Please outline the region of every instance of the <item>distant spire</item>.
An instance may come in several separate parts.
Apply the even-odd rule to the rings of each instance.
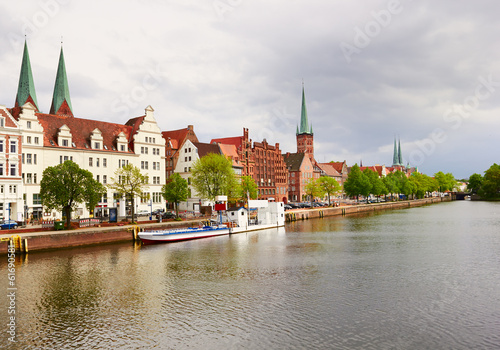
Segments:
[[[15,104],[16,108],[22,106],[27,102],[31,102],[38,111],[38,104],[35,90],[30,61],[27,44],[27,42],[25,39],[25,43],[19,80],[18,89]]]
[[[55,114],[62,115],[73,116],[72,108],[67,78],[64,58],[62,45],[61,47],[60,56],[54,89],[52,103],[50,111],[50,114]]]
[[[312,126],[310,127],[309,125],[306,106],[305,98],[304,85],[302,88],[302,99],[301,114],[301,118],[299,132],[298,134],[312,134]]]
[[[399,138],[398,145],[398,157],[399,165],[403,166],[404,165],[403,160],[401,149],[400,139]]]
[[[398,165],[399,165],[399,156],[397,147],[396,138],[394,138],[394,144],[393,161],[393,166]]]

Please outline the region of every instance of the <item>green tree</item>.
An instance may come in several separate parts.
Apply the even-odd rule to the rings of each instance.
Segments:
[[[483,176],[479,174],[475,173],[470,176],[468,181],[467,188],[471,193],[476,194],[481,188],[483,181]]]
[[[231,162],[222,155],[211,153],[195,161],[191,170],[192,174],[192,184],[197,193],[203,198],[209,200],[215,200],[215,197],[219,195],[228,195],[230,188],[235,176]]]
[[[312,207],[313,200],[317,197],[323,197],[325,193],[319,181],[318,180],[320,179],[315,179],[311,178],[306,184],[304,188],[305,193],[309,198],[311,206]]]
[[[176,217],[179,217],[178,210],[180,202],[187,200],[189,193],[188,188],[188,184],[187,180],[183,179],[178,173],[174,173],[170,178],[168,182],[162,187],[162,195],[164,199],[170,202],[175,204]]]
[[[454,177],[451,173],[444,174],[444,173],[440,171],[436,173],[435,172],[434,177],[438,183],[438,187],[440,192],[452,191],[456,186],[456,181]]]
[[[399,193],[399,189],[397,185],[397,183],[392,172],[382,179],[384,185],[387,190],[387,194],[391,194],[391,198],[393,199],[393,194]]]
[[[241,183],[240,188],[241,192],[240,194],[241,198],[245,201],[248,199],[256,199],[258,196],[258,188],[257,184],[254,179],[250,176],[242,176],[241,179]]]
[[[40,183],[40,195],[42,203],[47,209],[54,209],[63,212],[66,218],[66,227],[70,228],[71,214],[78,203],[84,202],[91,205],[91,210],[97,203],[96,198],[100,197],[105,191],[104,186],[95,180],[91,172],[80,168],[77,164],[69,160],[56,166],[46,168],[43,172],[42,179]]]
[[[481,197],[485,199],[492,200],[500,199],[500,165],[494,163],[485,173],[481,187],[479,193]]]
[[[123,196],[131,201],[132,205],[131,207],[132,221],[135,221],[135,196],[141,196],[144,191],[150,187],[147,184],[147,176],[142,174],[139,169],[131,164],[128,164],[115,171],[115,177],[110,178],[111,183],[107,185],[108,188]]]
[[[347,195],[351,197],[356,197],[359,202],[359,195],[368,195],[371,189],[371,185],[369,180],[363,172],[362,172],[356,163],[351,169],[349,173],[348,177],[344,185],[344,190]]]
[[[324,192],[328,197],[328,202],[330,206],[331,204],[331,196],[336,194],[340,192],[341,190],[341,186],[334,178],[327,176],[321,176],[318,180],[320,185]]]
[[[368,179],[369,179],[370,185],[370,193],[377,197],[377,202],[379,199],[380,195],[387,193],[387,188],[386,188],[384,183],[380,177],[379,176],[378,172],[371,170],[373,169],[366,168],[363,172]]]

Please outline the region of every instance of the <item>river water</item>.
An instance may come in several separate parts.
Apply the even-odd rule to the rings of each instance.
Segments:
[[[0,262],[0,286],[5,296],[0,297],[0,347],[12,349],[355,349],[500,349],[500,203],[459,201],[361,216],[325,218],[287,224],[285,228],[184,242],[151,246],[123,244],[35,253],[16,257],[15,278],[15,334],[9,334],[9,306],[7,256]]]

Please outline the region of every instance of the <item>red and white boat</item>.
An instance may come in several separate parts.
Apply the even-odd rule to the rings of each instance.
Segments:
[[[207,226],[177,229],[163,230],[157,230],[139,231],[138,236],[144,244],[149,244],[173,242],[217,236],[230,234],[230,228],[226,225],[215,225],[211,226]]]

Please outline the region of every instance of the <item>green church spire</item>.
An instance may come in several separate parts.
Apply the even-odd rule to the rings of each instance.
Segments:
[[[298,134],[312,134],[312,126],[310,127],[309,125],[306,106],[305,97],[304,87],[303,85],[302,94],[301,119],[300,124],[300,126]]]
[[[27,102],[31,102],[38,111],[38,104],[34,84],[32,73],[30,60],[28,50],[27,43],[25,40],[25,43],[20,74],[17,94],[15,104],[16,108],[22,106]]]
[[[396,138],[394,138],[394,144],[393,161],[393,166],[401,165],[399,158],[399,152],[397,146]]]
[[[50,111],[50,114],[54,114],[65,115],[73,116],[68,84],[64,59],[63,50],[61,46],[59,62],[58,67],[54,89],[52,103]]]
[[[398,145],[398,155],[399,165],[403,166],[404,165],[403,160],[401,149],[400,139],[399,138]]]

